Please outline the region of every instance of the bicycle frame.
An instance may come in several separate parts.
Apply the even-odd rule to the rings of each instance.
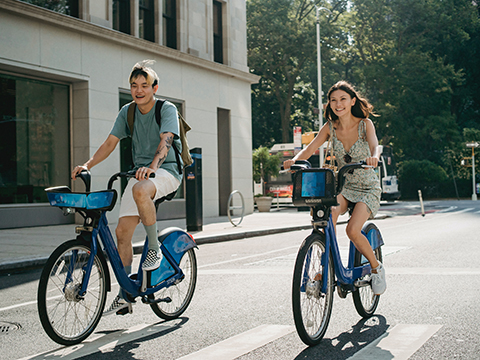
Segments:
[[[104,249],[107,254],[116,278],[121,288],[133,297],[153,294],[163,288],[169,287],[184,276],[183,272],[178,265],[183,254],[188,250],[197,246],[194,242],[188,235],[183,237],[175,237],[175,239],[168,239],[162,243],[161,249],[168,263],[166,271],[165,265],[152,272],[152,278],[157,282],[157,286],[151,287],[143,286],[144,282],[143,277],[144,273],[139,265],[138,272],[128,276],[123,265],[110,230],[108,224],[105,212],[102,212],[99,222],[98,228],[93,229],[91,237],[92,252],[89,258],[85,271],[85,275],[80,294],[82,297],[86,292],[94,259],[99,249],[98,242],[98,235],[100,236]],[[145,259],[148,248],[145,243],[140,263]],[[170,228],[170,231],[176,231],[175,228]],[[179,229],[178,231],[184,232]]]
[[[354,281],[370,273],[371,271],[371,267],[367,260],[361,262],[368,264],[357,267],[354,267],[354,258],[356,249],[353,243],[350,240],[348,263],[346,269],[343,265],[331,215],[330,214],[327,226],[325,228],[325,235],[326,239],[325,246],[325,251],[322,255],[321,263],[324,270],[322,276],[322,285],[321,292],[326,294],[327,288],[327,283],[329,267],[328,266],[329,255],[332,254],[334,268],[334,272],[337,278],[337,282],[347,286],[353,289]],[[375,233],[369,234],[365,234],[362,230],[362,234],[366,236],[373,250],[374,250],[383,244],[383,240],[378,238]]]

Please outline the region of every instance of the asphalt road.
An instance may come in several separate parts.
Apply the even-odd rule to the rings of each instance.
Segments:
[[[166,322],[156,317],[148,306],[136,304],[132,315],[103,317],[93,335],[82,344],[67,349],[49,340],[41,327],[35,303],[40,270],[0,276],[0,324],[7,325],[7,331],[0,333],[0,359],[36,358],[41,359],[97,359],[101,353],[102,359],[242,359],[411,359],[480,359],[480,332],[478,302],[480,295],[480,233],[480,202],[451,201],[436,204],[428,208],[426,216],[418,215],[418,209],[401,208],[398,204],[391,205],[393,216],[376,222],[385,240],[383,249],[388,285],[387,291],[381,298],[376,316],[366,321],[356,314],[351,295],[342,300],[335,294],[332,316],[326,336],[320,345],[309,349],[302,343],[294,329],[291,306],[291,287],[293,267],[297,250],[308,230],[219,243],[201,245],[197,252],[199,271],[197,288],[191,305],[180,319]],[[346,249],[348,242],[344,234],[344,225],[339,227],[341,249]],[[118,284],[108,296],[108,305],[115,295]]]

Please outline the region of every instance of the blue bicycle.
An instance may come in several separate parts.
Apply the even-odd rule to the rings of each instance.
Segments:
[[[197,280],[197,265],[195,253],[196,243],[190,235],[178,228],[167,228],[160,233],[158,240],[162,243],[161,248],[164,257],[158,270],[142,272],[142,264],[146,256],[148,246],[145,244],[137,273],[127,274],[121,260],[107,221],[106,213],[114,208],[117,198],[117,192],[112,187],[114,182],[120,177],[135,177],[135,172],[123,172],[115,174],[109,180],[107,190],[90,192],[90,173],[82,172],[79,176],[85,183],[86,193],[73,192],[66,186],[55,187],[46,189],[50,205],[62,208],[65,214],[76,212],[84,218],[84,225],[76,227],[77,237],[60,245],[51,255],[44,266],[39,283],[37,299],[39,315],[43,328],[51,339],[62,345],[73,345],[81,342],[93,332],[100,320],[105,306],[107,292],[111,290],[111,281],[105,253],[110,262],[116,278],[128,301],[133,302],[139,297],[143,303],[150,305],[155,314],[161,318],[167,320],[178,318],[187,308],[192,299]],[[167,197],[160,200],[168,200],[172,197]]]
[[[292,293],[292,300],[294,320],[297,331],[303,342],[310,346],[316,345],[321,341],[327,329],[332,311],[334,289],[337,288],[338,295],[343,299],[352,292],[355,307],[359,315],[365,318],[372,317],[379,303],[379,296],[373,293],[370,280],[371,268],[365,257],[350,243],[348,263],[346,268],[342,262],[331,215],[331,207],[337,205],[336,197],[342,190],[346,173],[359,168],[367,167],[365,162],[348,164],[341,169],[338,174],[338,185],[333,171],[329,169],[311,169],[309,161],[297,161],[290,169],[295,172],[293,176],[294,181],[293,200],[295,206],[311,206],[312,223],[313,231],[302,243],[297,255],[294,271]],[[372,223],[366,223],[362,230],[373,249],[377,260],[382,261],[382,249],[383,241],[379,229]]]

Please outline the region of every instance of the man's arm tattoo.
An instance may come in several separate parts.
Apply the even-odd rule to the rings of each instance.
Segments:
[[[164,140],[165,140],[165,145],[162,146],[156,151],[155,156],[159,155],[165,152],[165,148],[167,153],[160,157],[157,164],[157,168],[159,168],[163,162],[164,162],[173,143],[173,136],[167,135]]]

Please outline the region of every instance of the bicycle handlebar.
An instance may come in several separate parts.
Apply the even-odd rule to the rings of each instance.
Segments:
[[[337,180],[337,185],[336,194],[340,194],[344,184],[345,180],[345,174],[359,168],[374,168],[370,165],[367,165],[366,161],[359,161],[361,162],[347,164],[340,169],[338,173]],[[311,168],[310,162],[306,160],[298,160],[286,171],[282,164],[280,173],[291,172],[295,172]],[[379,161],[377,166],[381,166],[383,161]]]
[[[340,169],[338,173],[337,182],[338,180],[337,187],[337,194],[341,194],[340,193],[343,187],[345,180],[345,174],[359,168],[373,168],[373,166],[369,165],[367,165],[366,161],[359,161],[361,162],[347,164]],[[380,166],[383,162],[379,161],[377,166]]]
[[[108,182],[107,188],[108,190],[112,189],[113,185],[114,182],[119,178],[134,178],[136,175],[136,171],[138,170],[130,170],[126,172],[119,172],[111,176]],[[151,173],[149,177],[149,178],[153,178],[155,177],[155,173]]]

